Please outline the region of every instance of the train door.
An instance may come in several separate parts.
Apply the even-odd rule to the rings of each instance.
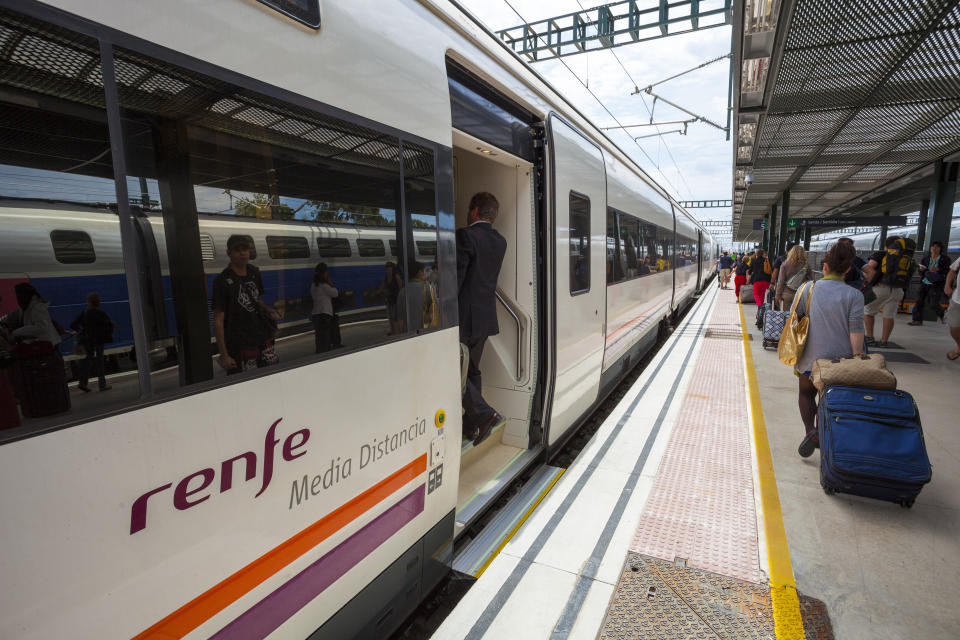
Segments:
[[[548,445],[555,444],[589,410],[598,396],[604,349],[606,304],[605,257],[606,178],[601,150],[555,114],[549,118],[551,188],[553,207],[554,254],[553,289],[555,321],[554,376],[550,413]]]

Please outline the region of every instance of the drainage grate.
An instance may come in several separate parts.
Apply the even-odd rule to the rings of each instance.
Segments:
[[[686,567],[683,561],[674,563],[635,553],[629,554],[599,635],[602,640],[638,639],[643,640],[671,640],[679,638],[716,638],[724,640],[775,640],[775,633],[769,587]],[[803,615],[806,640],[833,640],[833,634],[825,606],[822,602],[801,596],[801,611]]]

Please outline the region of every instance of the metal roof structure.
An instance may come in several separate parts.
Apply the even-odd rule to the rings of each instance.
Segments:
[[[922,198],[929,197],[937,162],[960,159],[960,0],[736,0],[734,26],[734,197],[733,224],[735,240],[758,240],[753,221],[766,215],[788,190],[790,217],[895,214],[919,210]]]

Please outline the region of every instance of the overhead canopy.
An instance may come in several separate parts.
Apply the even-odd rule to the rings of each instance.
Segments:
[[[753,231],[754,220],[770,213],[772,207],[789,188],[790,217],[895,214],[917,211],[933,185],[933,162],[960,160],[960,0],[738,0],[735,9],[734,32],[735,78],[734,104],[735,148],[733,229],[735,240],[759,240],[759,232]]]

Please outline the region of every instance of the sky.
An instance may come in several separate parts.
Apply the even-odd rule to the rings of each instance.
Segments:
[[[533,63],[533,68],[597,125],[603,127],[617,124],[571,73],[580,77],[623,125],[649,123],[652,98],[644,94],[631,95],[635,82],[641,88],[730,52],[731,26],[720,27],[564,57],[570,71],[557,59]],[[655,133],[653,126],[606,132],[609,136],[665,189],[678,200],[730,199],[732,186],[732,142],[727,141],[724,132],[702,122],[690,124],[686,137],[675,133],[633,141],[633,137]],[[729,72],[729,61],[723,60],[655,87],[652,92],[726,127]],[[516,26],[523,22],[504,0],[459,0],[463,6],[493,31]],[[528,23],[581,10],[577,0],[508,0]],[[688,119],[689,115],[658,101],[654,113],[655,122]],[[698,219],[731,219],[730,208],[689,210]],[[702,11],[722,5],[721,0],[703,0]],[[583,7],[590,8],[601,4],[595,0],[580,0]],[[681,125],[664,125],[660,131],[677,130]],[[617,62],[611,51],[616,51],[626,70]],[[656,5],[649,0],[640,3],[641,8]]]

